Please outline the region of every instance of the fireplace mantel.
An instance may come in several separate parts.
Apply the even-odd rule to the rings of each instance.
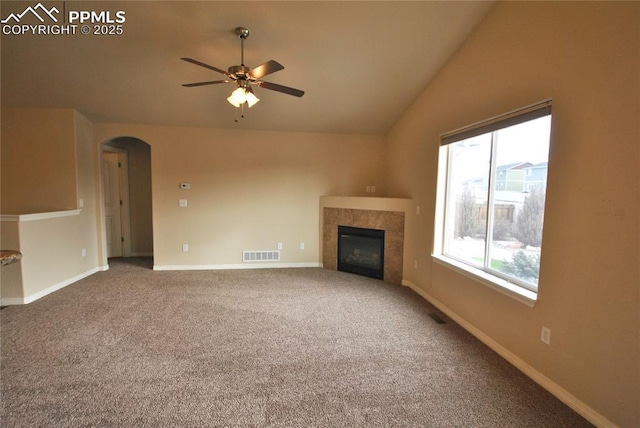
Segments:
[[[393,198],[321,196],[320,201],[320,234],[322,265],[328,269],[337,269],[337,225],[386,230],[385,248],[384,280],[391,283],[402,284],[403,273],[407,266],[404,255],[406,251],[404,240],[404,235],[411,226],[411,216],[415,211],[413,200],[409,199]]]

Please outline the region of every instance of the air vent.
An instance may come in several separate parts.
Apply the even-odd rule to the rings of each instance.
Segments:
[[[267,262],[280,261],[280,251],[276,250],[272,251],[243,251],[243,262]]]
[[[428,313],[428,316],[432,318],[436,323],[441,324],[446,324],[446,321],[441,318],[441,317],[434,313]]]

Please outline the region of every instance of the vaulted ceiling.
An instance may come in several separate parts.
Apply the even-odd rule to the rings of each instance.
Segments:
[[[385,134],[484,17],[493,3],[462,1],[295,2],[267,1],[251,2],[183,1],[98,2],[53,1],[42,4],[59,9],[59,25],[68,21],[70,11],[108,11],[113,21],[117,11],[125,11],[121,35],[82,34],[79,22],[75,34],[62,35],[24,34],[3,34],[1,41],[1,106],[76,108],[92,120],[100,121],[178,126],[231,128],[284,131]],[[225,78],[221,74],[180,60],[181,57],[191,57],[224,70],[240,63],[240,41],[233,30],[240,25],[249,28],[251,33],[245,43],[244,64],[253,67],[272,59],[284,65],[285,69],[267,76],[263,80],[304,90],[306,95],[299,98],[260,88],[254,90],[261,101],[245,113],[245,117],[235,122],[236,110],[226,100],[234,88],[233,83],[187,88],[180,84]],[[3,20],[38,3],[2,1],[0,12]],[[20,25],[35,20],[25,14]]]

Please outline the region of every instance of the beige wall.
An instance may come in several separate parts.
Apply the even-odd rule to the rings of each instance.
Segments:
[[[77,208],[76,177],[76,156],[74,126],[74,111],[70,109],[40,109],[2,108],[1,173],[1,214],[22,214],[64,210]]]
[[[149,144],[152,156],[154,265],[158,268],[206,268],[242,264],[242,250],[275,250],[278,242],[282,242],[281,264],[319,264],[318,208],[320,195],[365,195],[366,186],[375,184],[379,195],[383,192],[382,173],[384,140],[378,136],[295,133],[127,125],[120,124],[95,124],[95,138],[98,143],[124,136],[137,138]],[[188,199],[188,208],[178,208],[178,199]],[[180,190],[180,182],[189,182],[192,190]],[[189,252],[182,252],[182,244],[189,244]],[[305,250],[298,249],[300,242],[305,244]]]
[[[410,273],[408,279],[459,317],[547,377],[608,420],[623,427],[640,426],[639,269],[639,157],[640,3],[570,2],[500,2],[398,122],[388,137],[388,164],[392,179],[386,186],[393,196],[413,198],[425,209],[412,237],[410,258],[419,258],[421,268]],[[552,148],[550,153],[543,253],[538,301],[533,309],[431,261],[439,134],[548,98],[553,98]],[[541,326],[551,327],[552,338],[550,347],[540,341]]]
[[[149,255],[153,253],[152,203],[151,157],[149,145],[138,141],[128,148],[129,160],[130,207],[131,211],[131,233],[132,255]]]
[[[37,220],[20,221],[20,250],[23,254],[23,259],[19,262],[22,266],[22,295],[3,295],[3,299],[7,298],[18,299],[23,298],[25,303],[30,302],[87,275],[97,271],[97,259],[94,247],[89,247],[87,243],[95,240],[96,236],[82,229],[88,214],[80,212],[78,215],[74,215]],[[87,249],[87,256],[82,257],[82,248]]]
[[[98,150],[93,141],[93,124],[80,113],[74,111],[74,124],[76,148],[77,193],[83,204],[78,220],[71,235],[77,238],[77,245],[87,249],[87,255],[78,261],[75,269],[79,272],[85,272],[97,267],[102,269],[103,265],[100,262],[99,235],[101,228],[101,219],[98,214],[98,201],[100,181],[99,176]],[[77,246],[74,251],[77,255]]]
[[[11,146],[13,159],[21,159],[17,167],[24,165],[27,170],[37,164],[41,158],[38,145],[28,144],[34,141],[21,135],[65,135],[63,140],[52,139],[49,144],[61,144],[61,153],[66,153],[69,158],[61,161],[71,172],[46,167],[51,165],[45,162],[40,170],[30,172],[38,178],[25,182],[14,177],[7,181],[3,180],[4,185],[21,191],[15,193],[23,206],[62,206],[72,204],[69,196],[73,196],[73,209],[36,214],[14,215],[4,215],[2,219],[2,244],[23,252],[22,261],[9,266],[6,278],[4,266],[2,273],[1,295],[4,304],[27,303],[69,284],[76,280],[99,270],[98,221],[96,201],[97,177],[97,151],[93,143],[92,124],[82,115],[72,110],[36,109],[3,109],[3,120],[11,118],[12,133],[18,136],[17,141],[25,141],[24,146]],[[43,183],[48,181],[60,187],[51,190],[52,195],[41,197],[40,193],[30,193],[30,186],[37,181]],[[58,180],[59,176],[73,177],[72,181]],[[76,196],[83,206],[76,210]],[[33,164],[27,160],[31,154],[35,160]],[[72,150],[70,154],[66,150],[69,141]],[[2,147],[3,155],[6,141],[3,137]],[[65,204],[55,201],[69,199]],[[56,158],[50,164],[56,164]],[[47,204],[40,202],[50,200]]]

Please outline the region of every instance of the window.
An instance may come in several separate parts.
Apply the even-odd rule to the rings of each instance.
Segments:
[[[443,135],[441,141],[438,187],[438,208],[433,256],[437,260],[498,287],[510,294],[514,293],[534,301],[537,290],[540,265],[551,120],[551,102],[547,101],[494,119]]]

